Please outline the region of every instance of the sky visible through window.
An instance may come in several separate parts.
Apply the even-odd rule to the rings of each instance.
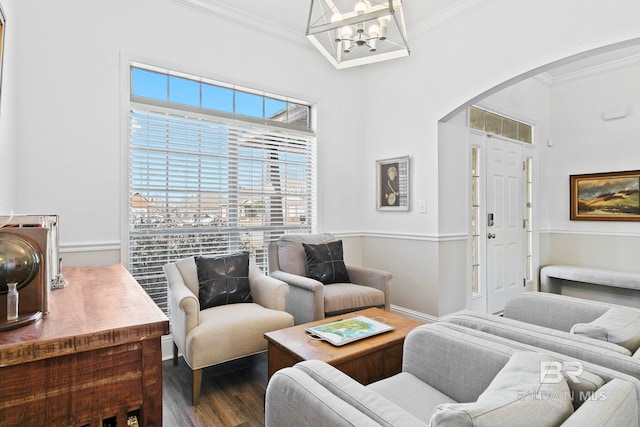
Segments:
[[[132,67],[132,95],[141,97],[229,113],[233,113],[256,118],[273,120],[288,123],[292,122],[287,113],[302,108],[307,109],[309,107],[262,95],[251,93],[189,79],[143,69]]]

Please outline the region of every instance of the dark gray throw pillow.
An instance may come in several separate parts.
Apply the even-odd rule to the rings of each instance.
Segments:
[[[306,258],[307,276],[324,284],[339,283],[351,283],[348,274],[343,258],[343,253],[342,240],[332,242],[312,245],[303,243]]]
[[[195,258],[196,265],[199,284],[199,301],[201,310],[211,307],[227,304],[252,302],[248,277],[249,273],[249,256],[248,252],[241,252],[236,254],[216,256],[199,256]]]

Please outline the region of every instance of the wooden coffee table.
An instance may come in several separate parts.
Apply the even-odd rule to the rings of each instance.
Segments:
[[[266,333],[265,337],[268,342],[268,374],[269,378],[278,370],[305,360],[320,360],[332,365],[363,384],[367,384],[396,374],[401,372],[404,339],[411,330],[423,323],[376,308],[371,308]],[[382,317],[387,318],[387,323],[393,326],[394,330],[357,341],[338,347],[323,341],[313,339],[305,332],[305,328],[359,315],[371,318]]]

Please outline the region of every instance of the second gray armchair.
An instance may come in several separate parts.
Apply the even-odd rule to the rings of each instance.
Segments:
[[[326,317],[373,307],[379,307],[389,311],[389,283],[393,275],[385,271],[349,265],[345,265],[348,278],[338,273],[339,265],[343,265],[341,241],[337,240],[331,233],[309,235],[285,235],[268,246],[269,276],[286,282],[290,287],[286,302],[286,311],[293,315],[296,325],[322,319]],[[313,262],[313,250],[317,250],[331,258],[331,262],[319,262],[320,266],[326,266],[320,273],[308,271],[308,263]],[[325,280],[328,275],[336,280]],[[306,251],[303,245],[307,245]]]

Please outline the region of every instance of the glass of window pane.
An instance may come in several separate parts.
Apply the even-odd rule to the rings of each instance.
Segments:
[[[131,89],[132,95],[137,96],[160,100],[167,100],[168,98],[167,90],[168,86],[167,81],[168,75],[137,68],[131,68]]]
[[[472,265],[476,267],[479,263],[479,253],[478,255],[479,246],[478,248],[479,240],[478,236],[474,236],[472,240],[473,240],[472,245]]]
[[[472,272],[472,291],[473,295],[477,295],[479,292],[479,274],[478,270],[479,270],[478,266],[474,266]]]
[[[192,106],[200,106],[200,83],[196,81],[178,77],[170,76],[169,79],[169,101]]]
[[[484,130],[485,124],[484,122],[485,118],[485,111],[471,106],[470,111],[469,126],[474,129]]]
[[[478,235],[479,233],[479,207],[475,206],[474,206],[472,210],[472,234],[474,235]]]
[[[240,91],[236,91],[235,108],[235,113],[258,118],[264,118],[263,111],[263,98],[262,96]]]
[[[205,108],[224,112],[233,113],[233,90],[231,89],[209,84],[202,84],[202,107]]]
[[[471,163],[472,171],[472,176],[479,176],[479,167],[478,169],[479,163],[479,149],[477,148],[472,148],[472,158]]]
[[[502,129],[501,120],[502,122],[502,117],[496,114],[486,112],[485,119],[485,131],[493,134],[500,135]]]
[[[518,136],[517,131],[518,124],[515,120],[504,118],[502,121],[502,135],[509,138],[513,139],[517,139]]]
[[[265,103],[265,118],[281,122],[287,122],[287,102],[271,98],[265,97],[264,101]]]
[[[527,143],[532,143],[532,128],[530,125],[522,124],[524,123],[519,123],[518,128],[518,140]]]
[[[310,107],[306,105],[297,104],[293,103],[288,103],[288,123],[292,124],[296,124],[308,127],[310,126],[309,119],[310,111]]]

